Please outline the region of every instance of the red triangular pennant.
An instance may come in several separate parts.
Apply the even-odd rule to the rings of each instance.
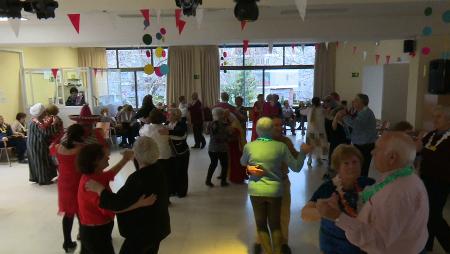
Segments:
[[[80,29],[80,14],[68,14],[68,16],[73,26],[79,35]]]
[[[295,50],[295,46],[297,45],[293,44],[291,46],[293,53]]]
[[[243,40],[243,49],[244,55],[247,51],[249,46],[249,40]]]
[[[53,77],[56,79],[59,69],[57,68],[53,68],[51,69]]]
[[[179,26],[182,10],[180,9],[176,9],[175,12],[176,25],[177,27]]]
[[[357,47],[355,45],[353,48],[353,54],[355,54],[357,50]]]
[[[141,11],[140,9],[141,13],[143,16],[145,20],[150,21],[150,13],[149,9],[141,9]]]
[[[179,34],[181,34],[183,31],[186,24],[186,23],[185,21],[180,19],[177,24],[178,30],[179,30]]]
[[[376,64],[378,64],[380,59],[380,55],[378,53],[375,57],[376,61]]]
[[[336,42],[336,48],[339,48],[339,42]]]
[[[388,55],[386,57],[386,64],[389,64],[390,62],[390,57],[392,56]]]
[[[94,70],[94,77],[98,76],[97,75],[98,69],[96,68],[92,69]]]
[[[243,21],[241,21],[241,31],[243,31],[247,23],[245,20]]]
[[[317,43],[315,45],[315,49],[317,52],[320,48],[320,45],[321,44]]]

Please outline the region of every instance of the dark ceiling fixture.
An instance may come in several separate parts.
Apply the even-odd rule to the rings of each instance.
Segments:
[[[177,7],[182,8],[183,10],[183,14],[186,16],[196,16],[196,10],[199,5],[202,5],[202,0],[175,0]]]
[[[58,2],[53,0],[28,0],[24,1],[16,0],[0,0],[0,17],[13,18],[22,18],[21,12],[22,8],[25,12],[35,13],[38,19],[46,19],[55,17],[55,9],[58,8]]]
[[[235,0],[236,4],[234,11],[234,14],[236,18],[240,21],[245,21],[250,22],[255,21],[257,20],[259,15],[259,10],[256,2],[260,0]]]

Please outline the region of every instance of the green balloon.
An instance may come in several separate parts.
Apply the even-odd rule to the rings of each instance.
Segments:
[[[431,16],[433,11],[432,7],[427,7],[424,12],[425,16]]]
[[[143,40],[144,44],[149,45],[153,44],[152,43],[152,36],[150,34],[146,34],[143,36]]]

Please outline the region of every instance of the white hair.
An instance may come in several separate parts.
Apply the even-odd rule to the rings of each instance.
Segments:
[[[443,113],[446,117],[446,118],[450,120],[450,107],[440,105],[436,106],[433,110],[433,113],[440,112],[438,113]]]
[[[272,137],[273,131],[273,122],[271,118],[266,117],[262,117],[257,121],[256,130],[257,134],[261,137]]]
[[[399,157],[399,163],[404,166],[413,165],[417,153],[415,144],[411,138],[411,137],[406,134],[402,132],[390,132],[383,135],[386,139],[386,145],[384,153],[386,154],[391,153],[396,153]]]
[[[225,115],[225,110],[222,108],[220,107],[216,107],[212,109],[212,114],[214,122],[215,121],[219,121],[223,120],[223,119]]]
[[[134,155],[140,166],[142,165],[146,166],[154,164],[157,161],[159,157],[159,151],[157,143],[151,138],[146,136],[143,136],[138,138],[135,142],[133,146]]]

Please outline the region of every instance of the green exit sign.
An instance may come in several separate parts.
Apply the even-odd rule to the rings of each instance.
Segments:
[[[353,72],[352,75],[353,78],[358,78],[359,76],[359,72]]]

